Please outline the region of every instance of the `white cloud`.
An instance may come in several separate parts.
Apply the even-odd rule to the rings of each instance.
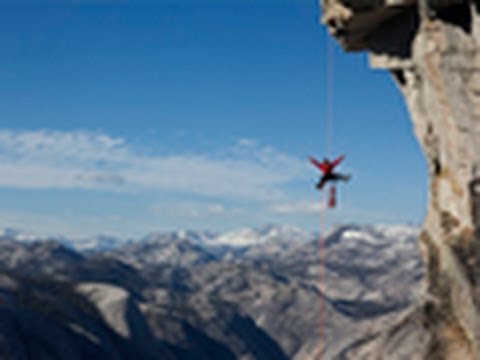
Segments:
[[[158,215],[163,217],[197,219],[205,219],[212,216],[216,216],[234,213],[237,210],[233,209],[228,209],[223,205],[219,203],[209,203],[205,204],[197,203],[183,203],[179,204],[173,204],[157,205],[152,208],[153,214]]]
[[[327,208],[325,203],[315,202],[299,202],[295,203],[291,203],[277,204],[270,206],[269,210],[274,213],[281,214],[306,214],[319,213]]]
[[[116,191],[164,190],[207,196],[222,196],[263,200],[282,197],[281,187],[301,176],[305,168],[303,162],[268,146],[261,146],[253,140],[244,139],[239,141],[221,156],[217,154],[181,154],[172,156],[148,155],[137,152],[123,138],[115,138],[108,135],[82,131],[65,132],[44,130],[18,132],[6,130],[0,131],[0,186],[6,187],[40,189],[45,188],[77,188]]]

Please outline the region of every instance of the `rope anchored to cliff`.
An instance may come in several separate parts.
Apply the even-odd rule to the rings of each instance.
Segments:
[[[350,175],[342,174],[335,171],[335,168],[339,166],[343,161],[346,156],[342,155],[332,160],[326,157],[321,162],[313,157],[309,158],[310,162],[321,171],[321,175],[315,188],[321,191],[330,184],[327,203],[322,202],[322,194],[320,194],[320,228],[319,251],[319,286],[320,298],[319,321],[319,336],[320,340],[319,359],[322,359],[326,351],[326,286],[325,282],[326,274],[326,241],[325,232],[326,210],[335,208],[337,204],[337,193],[335,184],[338,182],[346,182],[350,179]],[[327,33],[327,87],[326,94],[327,98],[325,124],[325,155],[330,156],[333,138],[334,104],[334,51],[333,42],[329,40]]]
[[[422,22],[427,21],[430,19],[430,7],[428,1],[429,0],[418,0],[418,7],[419,15],[422,20]]]

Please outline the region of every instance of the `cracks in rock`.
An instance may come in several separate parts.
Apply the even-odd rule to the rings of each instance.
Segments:
[[[440,158],[439,141],[438,137],[435,133],[433,124],[431,122],[427,122],[426,131],[423,137],[424,149],[430,164],[430,170],[431,178],[433,182],[441,176],[443,172],[443,167]]]
[[[469,185],[471,205],[471,209],[472,219],[475,230],[476,237],[480,239],[480,178],[476,178],[471,181]]]
[[[440,251],[433,241],[430,234],[424,230],[420,236],[420,240],[424,248],[424,252],[425,264],[427,271],[427,275],[428,279],[429,289],[428,289],[430,293],[436,289],[437,285],[440,281]]]
[[[432,159],[432,164],[433,172],[434,176],[439,177],[442,173],[442,168],[441,163],[438,157],[436,157]]]
[[[432,337],[427,350],[428,358],[434,358],[445,352],[445,346],[441,336],[439,330],[451,315],[451,310],[450,297],[448,293],[448,287],[441,275],[440,268],[440,250],[433,241],[430,234],[424,230],[420,237],[425,250],[428,284],[428,292],[429,296],[423,307],[423,315],[424,321],[423,326],[431,333]]]
[[[445,233],[445,235],[449,236],[454,233],[454,229],[461,225],[460,221],[449,212],[444,210],[440,212],[440,222],[441,226]]]
[[[452,251],[452,253],[462,266],[465,265],[462,258],[473,253],[462,246],[454,247],[447,247],[441,251],[438,244],[434,242],[429,232],[424,230],[421,235],[421,239],[422,243],[425,248],[428,282],[428,295],[423,307],[424,325],[426,330],[430,332],[431,336],[427,352],[426,358],[431,359],[450,359],[457,358],[452,356],[460,350],[463,357],[458,357],[464,359],[473,359],[473,345],[472,340],[458,316],[455,308],[456,304],[452,302],[454,297],[452,279],[444,273],[440,264],[443,251]],[[468,271],[469,269],[461,268],[464,272],[467,271],[467,280],[472,273]],[[479,250],[474,245],[470,250]]]
[[[479,266],[478,254],[480,250],[480,244],[477,240],[473,238],[473,234],[471,229],[466,228],[462,232],[459,238],[456,239],[457,241],[451,245],[451,250],[458,262],[462,269],[465,276],[468,280],[472,287],[475,287],[478,281],[478,264]]]
[[[404,70],[400,69],[395,69],[391,71],[395,79],[401,87],[403,87],[407,85],[407,81]]]

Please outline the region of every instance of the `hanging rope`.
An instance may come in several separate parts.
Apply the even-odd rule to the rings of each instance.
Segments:
[[[320,229],[319,254],[319,294],[320,298],[319,309],[319,333],[320,345],[318,353],[318,359],[321,360],[326,350],[326,298],[325,294],[326,288],[325,284],[326,270],[325,264],[326,258],[326,240],[324,231],[325,227],[325,218],[324,213],[325,209],[322,204],[322,193],[320,192]]]
[[[420,17],[422,21],[422,23],[427,23],[430,18],[430,10],[428,2],[428,0],[418,0],[418,9]]]
[[[326,351],[326,324],[327,320],[326,295],[326,244],[326,218],[327,204],[322,201],[322,195],[320,192],[320,229],[319,252],[319,288],[320,292],[319,325],[319,337],[320,341],[319,354],[319,360],[323,358]],[[326,93],[326,118],[325,129],[325,155],[330,158],[332,149],[333,131],[334,107],[334,48],[333,43],[327,32],[326,39],[327,44],[326,69],[327,84]],[[335,192],[335,188],[332,188],[330,195]],[[331,206],[333,197],[330,197],[329,202]]]
[[[334,49],[333,42],[327,33],[327,60],[326,64],[327,78],[326,101],[326,117],[325,140],[325,154],[328,158],[331,156],[333,133],[334,104],[334,82],[335,78],[334,74],[335,70],[334,65]]]

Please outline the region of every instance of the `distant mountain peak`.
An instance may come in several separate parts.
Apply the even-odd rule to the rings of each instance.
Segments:
[[[260,245],[279,241],[302,242],[307,241],[311,238],[311,234],[301,228],[291,225],[269,225],[259,228],[244,228],[224,233],[220,235],[211,241],[211,245],[222,245],[236,247],[244,247],[256,245]]]
[[[7,227],[3,229],[0,229],[0,237],[3,238],[9,238],[14,239],[14,240],[23,242],[23,241],[27,242],[34,241],[39,237],[35,235],[16,228]]]

